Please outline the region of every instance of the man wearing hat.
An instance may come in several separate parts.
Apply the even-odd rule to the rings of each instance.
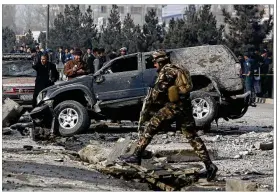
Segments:
[[[122,47],[119,51],[120,51],[120,56],[123,56],[127,54],[127,48],[126,47]]]
[[[147,107],[148,111],[140,115],[147,117],[149,113],[153,113],[147,126],[146,126],[137,142],[137,146],[133,154],[128,156],[121,156],[118,160],[129,163],[141,164],[141,157],[145,149],[151,141],[154,135],[161,130],[167,125],[171,125],[176,120],[176,125],[180,125],[183,133],[196,153],[205,164],[207,172],[207,180],[209,181],[214,179],[218,169],[215,164],[212,163],[205,145],[201,138],[197,135],[196,131],[195,122],[192,113],[192,107],[190,99],[190,92],[192,88],[192,83],[190,74],[187,70],[183,69],[179,66],[171,64],[169,58],[163,50],[157,50],[152,55],[155,68],[157,68],[158,76],[149,98]],[[154,108],[158,108],[158,110],[154,110]],[[143,118],[147,120],[149,118]]]
[[[82,55],[82,51],[78,48],[76,48],[73,53],[74,57],[74,60],[71,60],[66,63],[64,67],[64,73],[66,76],[68,80],[70,80],[76,77],[88,74],[90,73],[90,69],[84,61],[83,61],[81,57]]]

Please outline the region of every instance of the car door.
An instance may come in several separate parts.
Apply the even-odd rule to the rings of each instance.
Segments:
[[[97,99],[104,101],[111,100],[115,100],[127,98],[133,98],[145,95],[144,94],[143,83],[143,75],[141,63],[141,54],[139,53],[119,57],[113,60],[104,67],[101,72],[103,75],[104,80],[100,83],[94,83],[94,88],[96,95]]]
[[[153,86],[157,77],[157,74],[156,69],[152,60],[152,55],[151,57],[152,52],[146,52],[148,53],[143,53],[142,56],[143,75],[143,84],[145,92],[146,95],[147,93],[147,91],[149,87]]]

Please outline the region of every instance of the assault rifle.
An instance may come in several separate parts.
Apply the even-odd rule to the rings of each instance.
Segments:
[[[146,121],[147,111],[147,103],[149,100],[151,96],[152,90],[152,89],[150,86],[148,89],[148,92],[145,98],[144,99],[141,112],[140,111],[140,116],[138,124],[138,136],[140,137],[143,132],[143,128],[142,127],[145,121]]]

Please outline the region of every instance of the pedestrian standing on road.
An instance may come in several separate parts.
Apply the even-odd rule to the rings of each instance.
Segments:
[[[253,80],[253,86],[254,92],[257,96],[261,96],[259,95],[261,92],[261,87],[260,82],[261,78],[260,73],[260,63],[262,59],[260,55],[258,50],[256,50],[253,55],[252,58],[252,64]]]
[[[54,63],[49,62],[48,58],[48,54],[43,54],[41,57],[41,61],[39,62],[33,63],[33,64],[32,68],[36,70],[37,74],[35,82],[35,88],[33,96],[33,108],[36,106],[37,102],[36,100],[39,93],[44,89],[50,86],[54,85],[54,83],[58,80],[59,76],[59,74]]]
[[[20,46],[19,54],[20,53],[24,53],[24,46]]]
[[[68,54],[67,56],[66,54],[66,61],[65,62],[69,61],[70,60],[74,60],[74,54],[73,56],[74,48],[71,48],[69,53]]]
[[[64,53],[65,51],[65,57],[67,57],[69,53],[68,47],[67,49],[66,47]],[[65,62],[66,62],[66,61],[65,60]]]
[[[92,52],[93,52],[94,59],[96,59],[98,56],[98,48],[94,48]]]
[[[90,68],[90,73],[93,73],[94,71],[93,67],[94,61],[94,57],[92,53],[91,52],[91,48],[88,48],[87,51],[88,52],[84,55],[83,60],[86,64],[87,62],[87,64]]]
[[[192,107],[190,97],[190,92],[192,88],[192,83],[190,73],[184,69],[184,71],[181,67],[169,63],[169,59],[164,51],[160,50],[152,53],[154,65],[157,68],[158,76],[153,89],[152,88],[151,96],[148,100],[148,106],[147,111],[140,115],[146,116],[150,110],[155,111],[137,142],[137,146],[134,153],[129,156],[121,156],[120,160],[128,163],[141,164],[141,157],[145,149],[151,141],[154,135],[161,130],[167,125],[171,125],[175,120],[177,125],[181,127],[183,133],[189,141],[190,144],[194,149],[196,153],[205,164],[207,171],[207,180],[209,181],[215,178],[218,168],[212,163],[205,145],[201,138],[197,135],[195,123],[192,113]],[[153,106],[156,105],[159,110],[153,110]]]
[[[256,106],[255,101],[255,95],[253,85],[253,75],[252,66],[253,62],[250,58],[250,54],[247,52],[245,52],[244,55],[244,68],[245,84],[245,91],[251,91],[251,95],[250,100],[251,100],[250,102],[251,106],[255,107]]]
[[[271,57],[268,57],[268,53],[269,54],[266,49],[265,49],[262,54],[261,56],[263,60],[262,65],[261,63],[260,70],[261,74],[263,74],[261,81],[261,90],[262,88],[261,96],[263,97],[267,97],[268,95],[268,91],[270,86],[273,86],[269,84],[270,77],[266,75],[269,73],[269,68],[271,63],[272,65],[272,61]]]
[[[93,64],[94,62],[94,73],[96,73],[101,67],[102,69],[102,67],[107,60],[105,53],[105,49],[104,48],[100,48],[98,51],[97,57],[95,58]]]
[[[64,69],[64,73],[66,76],[68,80],[70,80],[76,77],[89,74],[90,72],[90,67],[83,61],[81,57],[82,55],[82,51],[80,49],[76,48],[73,53],[74,56],[74,60],[71,60],[66,63]]]
[[[56,64],[57,70],[58,70],[60,75],[59,79],[61,80],[65,79],[63,77],[63,72],[66,56],[65,58],[65,53],[63,52],[63,48],[61,45],[58,49],[58,51],[56,55]]]

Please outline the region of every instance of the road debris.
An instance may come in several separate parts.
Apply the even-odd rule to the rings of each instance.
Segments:
[[[254,144],[255,148],[259,150],[272,150],[273,148],[273,142],[263,143],[265,142],[258,142]]]
[[[22,107],[19,104],[12,100],[8,98],[7,98],[3,101],[2,106],[2,126],[4,127],[8,127],[15,123],[17,123],[19,119],[23,113],[24,111]]]

